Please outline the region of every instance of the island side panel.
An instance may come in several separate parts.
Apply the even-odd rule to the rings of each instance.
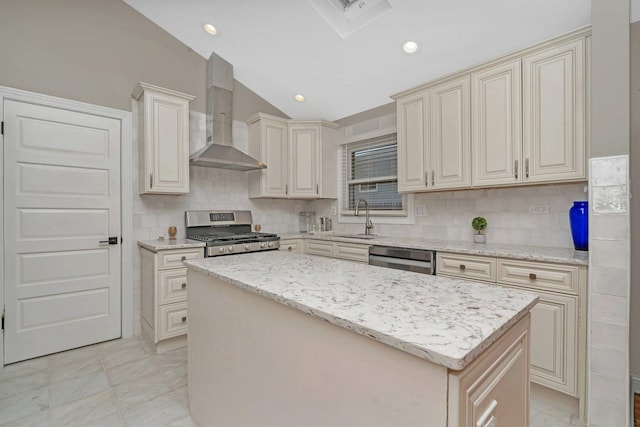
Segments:
[[[447,425],[447,369],[436,365],[235,286],[190,269],[188,300],[189,312],[188,351],[190,411],[193,419],[200,427],[217,426],[234,427],[247,426],[310,427],[321,426],[378,427],[398,426],[443,427]]]

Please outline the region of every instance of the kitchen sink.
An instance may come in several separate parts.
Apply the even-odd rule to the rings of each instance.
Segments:
[[[378,235],[372,234],[368,235],[364,234],[335,234],[332,236],[337,237],[347,238],[360,239],[366,239],[364,240],[372,239],[378,237]]]

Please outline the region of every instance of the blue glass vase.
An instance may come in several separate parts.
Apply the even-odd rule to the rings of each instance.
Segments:
[[[577,250],[588,251],[588,201],[575,201],[569,211],[570,224],[574,247]]]

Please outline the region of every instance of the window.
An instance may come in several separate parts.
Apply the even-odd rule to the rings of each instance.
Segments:
[[[343,214],[350,214],[354,210],[358,200],[363,199],[367,201],[371,215],[406,216],[406,197],[397,191],[397,144],[396,133],[377,138],[348,144],[343,147],[343,190],[341,208]]]

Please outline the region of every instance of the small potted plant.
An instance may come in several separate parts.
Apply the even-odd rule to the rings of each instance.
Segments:
[[[473,239],[475,243],[485,243],[486,237],[483,232],[486,228],[488,224],[484,217],[478,216],[473,219],[471,224],[473,229],[477,232],[474,235],[474,239]]]

